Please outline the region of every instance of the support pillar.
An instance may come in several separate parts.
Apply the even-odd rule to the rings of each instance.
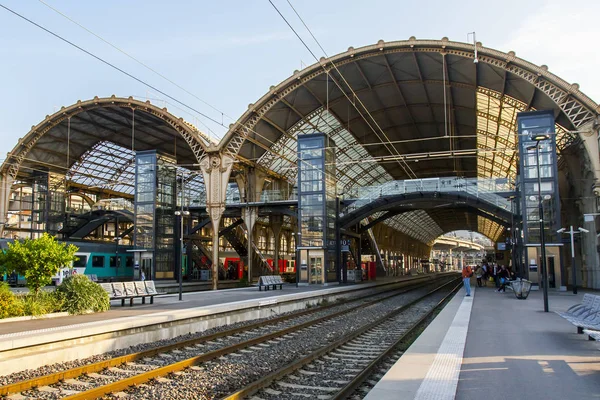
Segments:
[[[212,284],[212,289],[216,290],[218,286],[219,250],[219,239],[218,235],[221,218],[225,208],[226,191],[234,159],[228,155],[221,155],[217,153],[210,153],[201,159],[200,163],[200,167],[202,171],[206,188],[207,210],[210,217],[213,229],[212,238],[213,245]]]
[[[283,216],[279,215],[273,215],[269,217],[271,227],[274,237],[274,254],[273,263],[274,273],[279,276],[279,259],[280,251],[281,235],[281,231],[283,224]]]
[[[14,179],[7,173],[0,175],[0,237],[4,237],[5,224],[8,222],[7,219],[9,207],[9,203],[10,193]]]
[[[248,265],[248,283],[252,282],[253,257],[252,256],[254,251],[253,246],[253,234],[255,223],[257,219],[258,215],[258,211],[256,207],[247,207],[242,210],[243,219],[247,229],[247,237]]]

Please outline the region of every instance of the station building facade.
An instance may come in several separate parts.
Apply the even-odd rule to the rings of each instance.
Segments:
[[[216,289],[219,279],[296,270],[298,282],[320,284],[339,282],[349,275],[341,272],[372,262],[379,273],[397,274],[426,268],[434,240],[446,232],[463,229],[480,232],[495,242],[522,248],[512,266],[525,265],[540,258],[535,246],[526,246],[535,233],[528,223],[536,217],[527,195],[535,188],[533,169],[538,166],[557,189],[547,208],[548,230],[560,288],[573,272],[562,239],[551,231],[562,225],[579,225],[591,231],[577,245],[578,280],[591,289],[600,286],[600,272],[596,237],[600,172],[598,145],[598,105],[579,90],[548,71],[519,58],[512,52],[505,53],[478,45],[478,64],[472,44],[411,38],[405,41],[383,42],[345,52],[296,72],[253,103],[218,143],[166,109],[138,99],[111,97],[80,101],[48,116],[22,137],[1,166],[0,227],[4,239],[34,237],[46,231],[66,240],[96,242],[133,257],[132,275],[145,268],[153,279],[177,279],[180,265],[186,279],[210,279]],[[526,195],[511,202],[512,217],[469,201],[471,194],[454,200],[426,187],[443,178],[487,181],[505,180]],[[527,143],[520,141],[517,113],[547,110],[552,117],[552,139],[533,164]],[[369,215],[355,211],[369,202],[376,205]],[[309,142],[322,139],[322,149],[311,148]],[[551,175],[546,174],[546,158],[555,166]],[[403,185],[402,200],[396,191],[399,184]],[[386,196],[397,196],[385,205]]]

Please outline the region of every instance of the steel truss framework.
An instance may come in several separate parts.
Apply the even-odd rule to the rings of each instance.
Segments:
[[[395,179],[447,175],[450,170],[456,175],[514,177],[516,172],[515,118],[518,111],[553,108],[557,117],[558,148],[561,152],[580,143],[577,135],[567,132],[579,129],[598,117],[599,106],[581,92],[577,84],[569,84],[548,71],[547,67],[534,65],[515,56],[514,52],[504,53],[478,45],[479,63],[473,64],[473,45],[443,40],[417,40],[413,37],[407,41],[383,42],[345,52],[306,68],[271,89],[234,124],[215,150],[246,163],[251,161],[278,176],[294,182],[296,171],[296,135],[316,131],[327,132],[337,144],[338,193]],[[133,150],[161,147],[169,155],[176,154],[189,165],[199,163],[212,143],[209,138],[189,123],[147,102],[113,97],[82,101],[63,109],[33,127],[9,154],[0,171],[15,181],[23,168],[46,168],[65,175],[72,182],[131,195],[133,188]],[[411,211],[391,217],[387,224],[425,243],[442,231],[438,222],[424,211]],[[503,232],[497,222],[480,215],[467,223],[494,240]],[[189,191],[188,199],[207,197],[202,174],[183,171]],[[443,141],[422,141],[436,136]],[[130,130],[132,146],[127,144]]]
[[[598,116],[598,105],[578,90],[578,84],[569,84],[548,71],[547,67],[534,65],[516,57],[514,52],[504,53],[478,45],[479,64],[473,65],[473,45],[442,40],[411,40],[386,43],[381,41],[374,45],[348,51],[321,61],[301,71],[274,87],[249,109],[231,128],[220,144],[223,152],[235,155],[247,153],[246,147],[258,143],[264,151],[258,160],[259,164],[284,176],[292,182],[295,178],[296,152],[295,135],[317,131],[329,133],[338,146],[338,190],[343,192],[352,187],[399,178],[380,160],[382,152],[366,145],[376,140],[374,136],[396,129],[406,131],[409,138],[443,135],[445,129],[450,141],[450,147],[440,147],[437,156],[443,151],[448,151],[448,158],[453,158],[454,172],[459,175],[490,177],[496,176],[514,178],[516,174],[516,113],[521,111],[554,108],[557,116],[557,141],[560,152],[579,142],[577,135],[568,132],[579,128]],[[493,221],[478,215],[477,230],[492,239],[498,239],[504,227]],[[390,155],[405,159],[417,153],[430,158],[434,148],[392,144],[394,148],[402,147],[407,150]],[[367,129],[353,128],[366,118],[372,118],[381,129],[372,129],[371,140],[364,140]],[[413,167],[419,177],[431,176],[432,172]],[[473,169],[464,168],[468,158],[476,159]],[[446,110],[448,116],[440,122],[440,110]],[[395,115],[404,114],[404,122],[399,122]],[[474,150],[473,157],[464,157],[470,149]],[[402,136],[394,135],[393,140],[402,142]],[[405,226],[397,221],[388,221],[396,226]],[[447,93],[440,97],[445,83]],[[464,100],[471,95],[472,102]],[[359,103],[364,106],[357,112]]]

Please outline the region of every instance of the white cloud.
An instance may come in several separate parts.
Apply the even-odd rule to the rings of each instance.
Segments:
[[[600,3],[589,1],[580,1],[576,0],[567,2],[553,0],[541,6],[537,12],[523,17],[520,25],[514,32],[507,34],[507,41],[499,48],[516,51],[517,55],[539,65],[543,64],[548,65],[549,71],[570,83],[576,82],[580,84],[580,90],[597,102],[600,102],[600,79],[596,78],[600,71],[600,54],[597,50],[596,42],[600,32],[600,25],[596,22],[600,13]]]

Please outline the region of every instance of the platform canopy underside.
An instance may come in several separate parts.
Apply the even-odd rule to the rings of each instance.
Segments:
[[[516,57],[513,52],[504,53],[478,45],[478,63],[474,63],[474,45],[447,41],[417,40],[412,37],[409,41],[379,43],[336,55],[298,72],[269,91],[234,124],[219,145],[224,150],[296,182],[296,135],[318,131],[328,133],[336,144],[338,193],[346,193],[357,188],[397,180],[454,176],[487,178],[494,177],[516,178],[517,148],[516,118],[518,111],[554,110],[559,154],[581,146],[577,134],[571,133],[597,117],[598,106],[574,86],[549,73],[546,66],[537,66]],[[435,213],[423,210],[392,217],[385,222],[406,232],[427,231],[412,236],[424,241],[447,230],[441,227],[453,220],[452,228],[476,230],[496,241],[505,229],[496,221],[471,213]]]
[[[2,166],[2,172],[7,173],[15,180],[25,180],[37,171],[48,171],[58,175],[64,175],[70,183],[87,187],[106,189],[127,195],[133,195],[134,175],[134,156],[136,151],[152,150],[176,160],[177,164],[192,169],[198,164],[208,145],[207,139],[192,125],[172,115],[166,110],[138,100],[112,97],[108,98],[96,98],[67,107],[50,116],[32,129],[9,154]]]

